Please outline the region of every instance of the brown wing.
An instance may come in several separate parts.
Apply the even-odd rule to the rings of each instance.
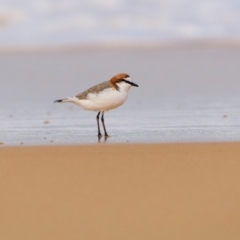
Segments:
[[[77,97],[77,98],[81,100],[86,99],[87,99],[87,95],[90,93],[98,93],[104,90],[105,89],[109,88],[113,88],[113,86],[109,81],[105,81],[107,82],[104,82],[95,86],[94,86],[83,92],[75,96]]]

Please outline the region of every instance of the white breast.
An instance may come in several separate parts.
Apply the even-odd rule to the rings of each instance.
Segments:
[[[120,89],[118,90],[112,88],[108,88],[103,91],[99,93],[89,93],[87,97],[87,99],[81,100],[75,97],[72,98],[72,102],[80,106],[84,109],[86,110],[97,111],[107,111],[116,108],[120,106],[126,101],[128,94],[128,92]]]

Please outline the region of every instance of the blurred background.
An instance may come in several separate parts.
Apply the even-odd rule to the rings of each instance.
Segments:
[[[153,0],[146,1],[140,0],[110,0],[15,0],[0,0],[0,43],[1,47],[9,46],[36,45],[74,44],[107,42],[111,43],[134,42],[168,41],[191,40],[216,39],[230,39],[239,38],[240,34],[240,2],[237,0]]]
[[[61,144],[95,142],[96,128],[95,113],[82,110],[75,105],[63,104],[53,104],[53,100],[77,94],[98,83],[108,80],[114,75],[121,72],[127,72],[140,87],[131,90],[129,98],[121,108],[109,112],[105,115],[111,142],[132,142],[225,141],[240,141],[240,67],[240,2],[236,0],[165,0],[133,1],[121,0],[0,0],[0,142],[7,144],[49,144],[48,135],[54,143]]]

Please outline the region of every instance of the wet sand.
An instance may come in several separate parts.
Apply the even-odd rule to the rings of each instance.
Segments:
[[[219,143],[199,144],[190,144],[115,145],[103,145],[31,147],[0,147],[0,186],[1,190],[0,207],[0,239],[49,240],[56,239],[60,240],[71,239],[167,239],[212,239],[240,239],[240,192],[239,188],[240,176],[240,143]]]

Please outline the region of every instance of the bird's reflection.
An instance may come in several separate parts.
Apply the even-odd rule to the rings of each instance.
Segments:
[[[108,136],[103,136],[105,137],[101,136],[98,136],[98,143],[106,143],[108,138],[110,137]],[[104,138],[104,141],[100,140],[103,138]]]

